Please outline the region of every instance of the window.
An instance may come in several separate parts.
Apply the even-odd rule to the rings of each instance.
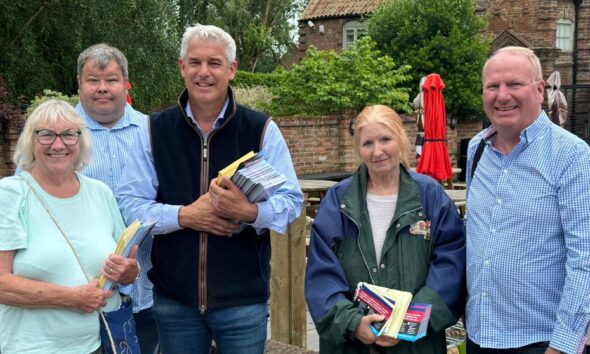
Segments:
[[[574,29],[572,21],[565,19],[561,19],[557,21],[556,42],[556,47],[560,49],[565,52],[572,51],[573,45],[573,35]]]
[[[345,23],[343,29],[343,48],[349,48],[353,46],[356,41],[360,39],[366,35],[367,27],[366,22],[354,21],[350,21]]]

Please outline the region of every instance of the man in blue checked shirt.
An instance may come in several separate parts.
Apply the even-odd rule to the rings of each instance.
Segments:
[[[541,107],[544,97],[544,84],[540,62],[531,50],[519,47],[506,47],[495,52],[485,65],[483,71],[483,92],[484,110],[493,125],[471,140],[468,151],[467,240],[467,273],[468,297],[466,320],[468,336],[467,349],[470,354],[507,353],[581,353],[590,316],[590,150],[585,142],[551,122]],[[476,151],[482,141],[483,151],[471,178]]]
[[[105,44],[96,44],[84,50],[78,57],[77,76],[80,101],[76,109],[84,121],[93,141],[93,157],[91,163],[82,170],[82,174],[101,181],[108,185],[113,191],[118,183],[127,157],[134,141],[136,133],[147,125],[147,116],[133,109],[126,101],[128,73],[128,62],[121,50]],[[127,287],[120,289],[132,297],[134,316],[141,352],[145,354],[155,353],[158,346],[157,330],[151,313],[152,299],[152,285],[146,274],[151,267],[151,237],[147,237],[138,250],[137,259],[140,265],[140,276],[131,288]]]
[[[207,353],[213,339],[220,353],[245,354],[263,354],[267,331],[270,265],[270,229],[282,234],[301,212],[303,199],[287,146],[276,124],[267,116],[238,104],[229,85],[237,70],[235,41],[228,33],[215,26],[197,25],[186,29],[182,41],[178,63],[185,86],[177,105],[152,115],[149,127],[140,130],[138,142],[133,148],[116,193],[124,219],[128,221],[138,218],[155,220],[152,260],[153,268],[147,273],[154,286],[153,314],[157,324],[162,352],[167,354]],[[226,177],[219,186],[214,181],[219,171],[250,151],[261,152],[264,158],[288,180],[266,200],[251,204],[240,189]]]

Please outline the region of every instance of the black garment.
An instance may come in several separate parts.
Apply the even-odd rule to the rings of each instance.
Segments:
[[[254,228],[247,226],[231,238],[185,229],[155,237],[152,250],[152,269],[148,272],[149,280],[165,295],[184,304],[205,309],[253,304],[267,301],[269,296],[270,256],[270,240],[268,231],[258,236]],[[248,152],[260,150],[268,117],[235,103],[230,90],[230,102],[221,126],[211,131],[205,140],[185,111],[188,95],[186,91],[180,97],[178,106],[150,116],[151,145],[155,168],[159,183],[156,199],[158,203],[177,205],[189,205],[207,192],[211,180],[216,177],[219,171]]]

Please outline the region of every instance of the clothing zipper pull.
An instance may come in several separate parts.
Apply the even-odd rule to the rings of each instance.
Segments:
[[[207,143],[204,143],[203,150],[203,160],[206,161],[207,161],[208,155],[208,150]]]
[[[205,305],[201,305],[200,311],[201,315],[204,315],[206,311],[206,309]]]

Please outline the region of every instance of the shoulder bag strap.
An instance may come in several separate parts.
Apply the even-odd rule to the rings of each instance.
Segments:
[[[479,161],[480,160],[485,148],[486,143],[484,138],[482,138],[477,147],[472,164],[470,176],[471,181],[472,180]]]
[[[43,207],[54,223],[58,229],[72,251],[79,265],[82,270],[87,282],[90,282],[90,279],[84,268],[80,259],[75,249],[68,238],[63,230],[58,223],[56,219],[46,205],[41,197],[35,189],[28,180],[22,177],[22,174],[20,177],[28,186]],[[101,311],[97,310],[98,313],[105,326],[109,339],[111,342],[111,347],[116,354],[116,348],[114,340],[112,336],[110,328],[106,319]]]

